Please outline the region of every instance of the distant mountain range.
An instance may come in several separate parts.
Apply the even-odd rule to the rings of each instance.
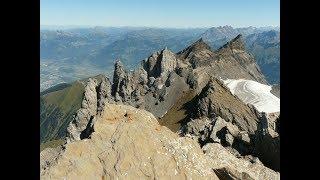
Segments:
[[[167,47],[175,52],[180,51],[190,43],[195,41],[201,37],[214,49],[219,47],[239,34],[243,34],[246,47],[249,52],[253,54],[267,79],[270,84],[279,83],[280,45],[279,28],[270,27],[258,28],[253,27],[239,28],[233,28],[230,26],[221,26],[208,29],[203,28],[185,29],[161,28],[114,27],[77,28],[60,30],[41,30],[40,37],[41,86],[40,91],[62,82],[69,82],[91,76],[99,73],[108,74],[112,71],[112,66],[116,59],[121,59],[124,64],[131,69],[137,66],[140,61],[155,51],[162,48]]]

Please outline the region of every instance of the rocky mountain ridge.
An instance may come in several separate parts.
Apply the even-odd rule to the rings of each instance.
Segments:
[[[241,158],[247,157],[253,162],[256,156],[263,161],[260,166],[264,168],[263,163],[279,172],[278,161],[280,136],[276,131],[276,126],[270,126],[270,117],[258,111],[252,105],[246,104],[232,94],[219,78],[227,78],[232,79],[239,78],[250,79],[262,83],[267,83],[254,59],[245,49],[240,35],[214,52],[210,47],[201,38],[185,49],[176,54],[166,48],[153,54],[141,62],[140,66],[133,71],[127,71],[121,61],[116,61],[112,83],[107,77],[100,75],[83,81],[84,90],[81,104],[66,129],[66,136],[67,148],[71,144],[77,144],[91,138],[96,131],[96,124],[102,116],[112,112],[107,104],[127,105],[146,110],[159,119],[160,124],[167,124],[161,118],[166,115],[182,96],[184,92],[194,91],[195,93],[191,100],[183,103],[187,110],[186,115],[179,123],[179,135],[185,137],[191,137],[203,147],[208,147],[213,143],[221,144],[231,155]],[[216,173],[230,174],[223,168],[210,173],[214,177]],[[267,150],[265,146],[271,146],[276,150],[274,155]],[[103,176],[111,177],[104,171]],[[93,145],[100,147],[99,143]],[[123,131],[123,127],[118,130]],[[238,179],[242,176],[238,174]]]
[[[206,42],[215,49],[217,49],[227,42],[235,38],[238,34],[242,34],[243,36],[245,48],[254,56],[262,71],[269,83],[279,83],[280,79],[280,33],[279,29],[275,28],[269,28],[269,29],[249,27],[247,28],[234,28],[230,26],[221,26],[219,27],[214,27],[207,30],[200,36]]]
[[[68,83],[91,76],[98,74],[104,74],[109,76],[113,71],[112,67],[115,59],[121,59],[122,63],[129,69],[133,69],[144,58],[150,54],[166,46],[175,53],[180,51],[193,42],[201,37],[215,50],[234,38],[239,34],[242,34],[247,50],[253,55],[269,83],[279,83],[280,40],[279,35],[279,28],[274,28],[270,27],[262,28],[249,27],[243,28],[233,28],[229,26],[222,27],[202,28],[191,29],[145,28],[135,28],[125,27],[117,28],[107,27],[66,29],[61,31],[55,31],[41,30],[40,37],[40,70],[41,85],[40,92],[56,84],[64,82]]]

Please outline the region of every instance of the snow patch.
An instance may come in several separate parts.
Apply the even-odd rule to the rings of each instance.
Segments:
[[[272,88],[271,86],[263,84],[257,82],[252,80],[238,79],[229,79],[225,80],[222,80],[226,86],[230,89],[231,93],[237,96],[244,102],[248,104],[252,104],[253,106],[257,108],[258,111],[267,113],[278,112],[280,111],[280,99],[274,95],[270,92]]]

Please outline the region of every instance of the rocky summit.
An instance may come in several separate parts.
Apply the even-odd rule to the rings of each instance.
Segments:
[[[180,137],[165,127],[160,125],[155,117],[149,112],[124,105],[118,105],[106,104],[102,114],[96,117],[96,121],[93,124],[93,132],[85,139],[66,144],[63,149],[56,149],[48,148],[41,152],[41,179],[151,179],[219,179],[222,177],[230,177],[233,179],[279,179],[279,174],[263,166],[261,162],[250,162],[244,159],[239,159],[230,154],[221,146],[210,144],[201,149],[198,143],[192,139],[187,137]]]
[[[42,142],[48,143],[54,140],[62,140],[63,144],[45,148],[41,153],[41,178],[46,179],[77,179],[81,177],[85,179],[156,179],[279,179],[280,165],[279,157],[280,153],[280,112],[269,114],[258,111],[255,106],[247,103],[232,93],[221,79],[245,79],[267,84],[265,79],[254,59],[246,50],[241,34],[230,41],[217,50],[213,50],[201,38],[177,54],[166,48],[152,54],[141,62],[135,70],[127,70],[120,60],[116,60],[112,81],[104,75],[100,75],[82,80],[77,82],[79,88],[74,88],[74,84],[61,86],[52,89],[41,95],[42,105],[41,127],[44,136]],[[69,105],[74,108],[68,110]]]

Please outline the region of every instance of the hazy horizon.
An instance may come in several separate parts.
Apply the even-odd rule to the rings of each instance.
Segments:
[[[270,25],[262,26],[242,26],[238,27],[229,25],[222,25],[212,26],[194,27],[169,27],[151,26],[112,26],[94,25],[52,25],[40,24],[40,29],[46,30],[55,29],[59,30],[59,29],[63,30],[64,29],[69,29],[88,28],[129,28],[146,28],[165,29],[206,29],[214,27],[217,27],[230,26],[233,28],[246,28],[250,27],[259,28],[280,28],[280,26],[274,26]]]
[[[227,24],[233,27],[244,27],[253,26],[257,27],[274,26],[280,26],[280,0],[266,0],[262,1],[252,0],[226,0],[222,1],[206,0],[197,1],[193,0],[163,0],[159,1],[141,0],[137,1],[131,0],[119,0],[115,1],[95,0],[88,1],[84,0],[70,1],[72,0],[41,0],[40,7],[40,25],[71,26],[88,26],[121,27],[125,26],[134,27],[147,27],[170,28],[202,28],[222,26]]]

